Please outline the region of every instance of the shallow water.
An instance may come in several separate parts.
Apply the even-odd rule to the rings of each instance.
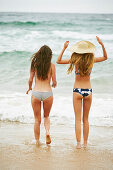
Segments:
[[[66,71],[68,67],[63,65],[57,65],[56,63],[56,59],[60,52],[63,46],[63,44],[66,40],[70,41],[70,46],[77,41],[82,40],[88,40],[94,43],[97,47],[96,56],[102,56],[102,51],[100,46],[97,42],[95,36],[98,35],[103,41],[107,50],[109,59],[106,61],[101,63],[95,64],[91,74],[91,78],[93,91],[93,100],[92,107],[90,113],[90,125],[111,127],[113,124],[113,94],[112,90],[113,84],[113,20],[113,14],[62,14],[24,13],[0,13],[0,81],[1,88],[0,99],[0,120],[5,121],[13,121],[29,123],[33,123],[34,119],[32,109],[30,103],[30,95],[28,96],[25,94],[28,87],[29,70],[30,66],[30,59],[31,55],[41,47],[45,43],[51,47],[53,51],[53,58],[52,60],[56,65],[57,80],[58,84],[57,88],[53,89],[54,95],[54,102],[53,107],[51,113],[51,122],[54,124],[62,124],[69,123],[72,127],[74,124],[74,115],[72,103],[72,93],[74,78],[74,73],[67,75]],[[71,55],[68,49],[65,53],[64,57],[68,57]]]

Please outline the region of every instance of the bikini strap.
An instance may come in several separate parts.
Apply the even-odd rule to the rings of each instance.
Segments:
[[[75,73],[76,75],[80,75],[78,67],[75,67]]]

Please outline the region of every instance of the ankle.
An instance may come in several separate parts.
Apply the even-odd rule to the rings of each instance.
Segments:
[[[36,139],[36,144],[39,145],[40,143],[39,139]]]
[[[87,147],[87,141],[84,141],[84,147]]]
[[[46,136],[51,134],[49,132],[49,131],[46,131]]]
[[[85,139],[84,144],[87,144],[87,140],[86,141]]]
[[[79,149],[81,148],[81,142],[77,142],[77,144],[76,148]]]

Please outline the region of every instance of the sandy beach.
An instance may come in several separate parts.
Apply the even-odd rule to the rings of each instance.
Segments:
[[[113,169],[113,136],[111,136],[111,132],[113,132],[113,128],[103,127],[98,127],[90,126],[90,130],[89,141],[87,149],[82,148],[78,150],[76,147],[76,143],[74,131],[74,127],[68,127],[68,125],[51,125],[51,135],[52,141],[51,145],[45,145],[45,133],[43,124],[42,122],[41,129],[41,145],[36,147],[35,143],[33,131],[33,124],[12,123],[10,122],[0,122],[0,159],[0,170],[15,170],[13,169],[20,170],[36,170],[34,169],[41,170],[76,170],[74,169],[80,170],[84,169],[85,170],[95,169],[109,170]]]
[[[83,10],[79,13],[52,13],[38,12],[34,13],[24,12],[0,12],[0,83],[1,90],[0,97],[0,170],[113,170],[113,95],[112,91],[113,83],[113,14],[106,14],[100,13],[101,8],[98,2],[99,11],[97,13],[83,13]],[[85,40],[92,42],[96,47],[95,57],[101,57],[103,54],[102,50],[96,39],[96,35],[100,37],[104,43],[108,56],[108,60],[104,62],[94,64],[94,67],[91,73],[91,81],[93,92],[93,98],[89,118],[90,130],[87,150],[82,147],[79,151],[76,148],[76,142],[74,126],[74,115],[72,95],[73,95],[73,87],[75,76],[75,72],[69,75],[67,73],[68,66],[55,64],[65,41],[69,40],[69,46],[64,55],[64,59],[68,59],[71,55],[69,48],[78,41]],[[57,88],[53,89],[54,101],[50,115],[51,125],[51,131],[50,131],[52,142],[48,147],[45,143],[45,131],[43,121],[43,113],[42,113],[41,136],[40,135],[41,146],[36,146],[34,138],[33,124],[34,120],[33,111],[31,105],[31,94],[27,95],[28,83],[31,60],[31,56],[44,44],[48,45],[52,49],[53,53],[52,61],[56,66]],[[8,10],[10,10],[9,5],[15,10],[19,8],[13,7],[13,3],[9,4],[4,0],[4,7],[8,6]],[[37,1],[38,5],[34,5],[40,8],[40,3],[44,5],[43,1]],[[83,8],[88,12],[91,10],[88,4],[88,8]],[[26,6],[22,0],[22,6],[27,8],[29,3]],[[106,1],[105,12],[107,8],[107,4],[112,5]],[[73,5],[74,9],[79,7],[77,5]],[[68,1],[70,5],[77,2],[73,1],[73,3]],[[55,6],[55,10],[57,3],[52,2]],[[31,0],[31,5],[29,9],[32,7],[33,3]],[[63,11],[66,3],[63,3]],[[93,10],[95,5],[92,5],[92,1],[90,1],[93,8]],[[15,1],[18,7],[19,7],[18,3]],[[63,1],[59,1],[60,5]],[[80,10],[81,8],[81,0],[80,2]],[[0,7],[3,8],[3,4]],[[52,11],[51,5],[49,5]]]

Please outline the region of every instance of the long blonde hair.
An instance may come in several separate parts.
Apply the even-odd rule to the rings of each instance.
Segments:
[[[71,56],[70,63],[70,65],[67,71],[68,74],[71,73],[75,65],[76,66],[77,66],[79,70],[80,76],[85,76],[89,75],[93,66],[94,60],[94,54],[92,53],[79,54],[74,52]]]

